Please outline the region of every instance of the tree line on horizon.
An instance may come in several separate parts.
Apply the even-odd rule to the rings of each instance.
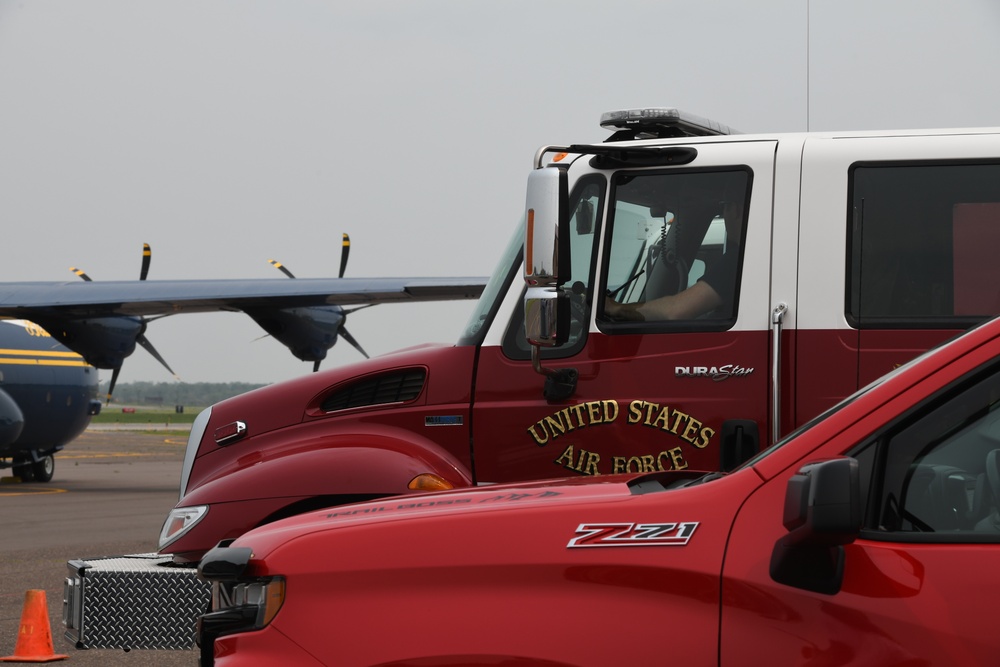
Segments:
[[[234,382],[215,383],[203,382],[198,383],[137,381],[117,384],[112,399],[112,404],[156,406],[196,406],[205,407],[240,394],[265,386],[265,384]],[[103,397],[107,393],[109,382],[101,382],[99,386],[99,396]]]

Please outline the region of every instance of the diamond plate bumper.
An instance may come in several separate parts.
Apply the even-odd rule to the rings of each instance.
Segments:
[[[136,554],[87,560],[72,560],[67,563],[69,574],[64,583],[63,618],[66,639],[80,649],[103,648],[134,649],[189,649],[194,647],[197,617],[208,610],[211,594],[210,585],[197,577],[196,568],[174,566],[170,558],[155,554]]]

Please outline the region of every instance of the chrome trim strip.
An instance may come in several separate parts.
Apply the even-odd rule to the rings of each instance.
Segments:
[[[771,397],[772,403],[772,414],[771,445],[779,440],[780,433],[781,403],[781,387],[780,383],[781,373],[781,356],[782,350],[781,345],[782,323],[787,310],[787,304],[780,303],[773,308],[771,316],[772,330],[772,354],[771,375],[772,393]]]

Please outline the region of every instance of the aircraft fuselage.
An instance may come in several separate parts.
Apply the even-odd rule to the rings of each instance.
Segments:
[[[0,465],[53,454],[82,433],[89,423],[98,392],[98,371],[79,356],[60,344],[39,326],[26,321],[0,321],[0,393],[0,457],[8,461],[0,461]]]

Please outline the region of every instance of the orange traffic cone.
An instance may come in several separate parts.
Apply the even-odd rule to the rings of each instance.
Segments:
[[[68,658],[68,656],[54,654],[45,590],[28,590],[26,593],[15,651],[13,656],[0,657],[0,661],[13,662],[48,662]]]

